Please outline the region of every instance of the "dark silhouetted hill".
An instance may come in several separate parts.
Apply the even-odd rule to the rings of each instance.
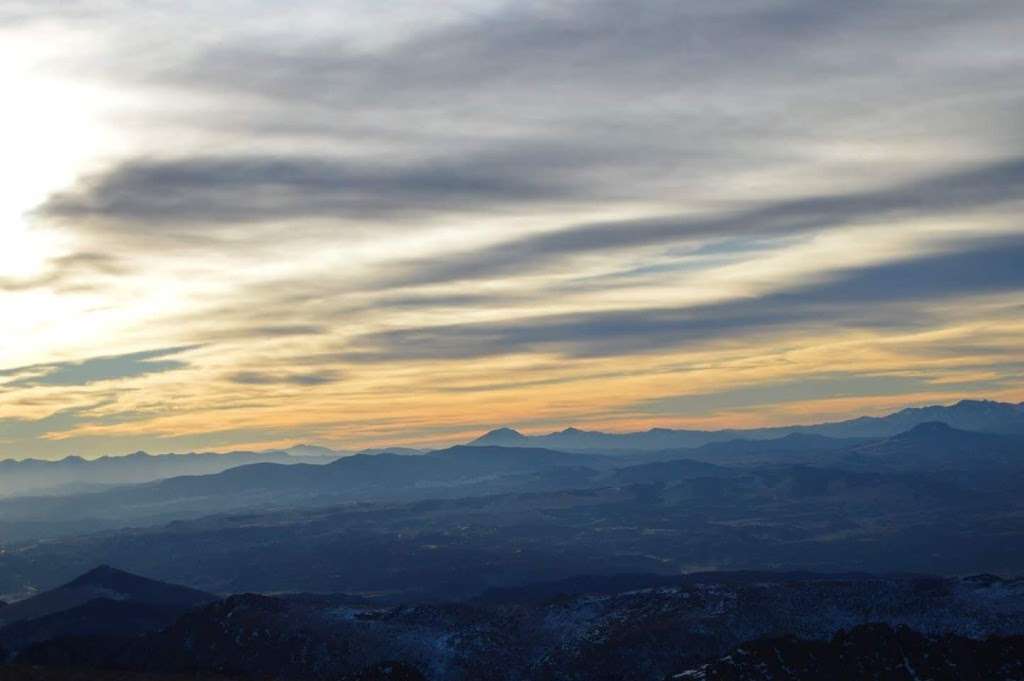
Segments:
[[[36,619],[82,606],[97,600],[186,609],[213,600],[212,596],[201,591],[141,577],[103,564],[64,585],[12,604],[0,610],[0,626],[8,626],[14,623]]]

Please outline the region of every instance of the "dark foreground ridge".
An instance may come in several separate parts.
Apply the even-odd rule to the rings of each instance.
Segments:
[[[123,612],[98,608],[82,619],[72,610],[62,613],[68,626],[50,639],[25,642],[0,629],[0,643],[15,668],[92,669],[157,678],[193,673],[242,679],[401,681],[497,681],[572,679],[602,681],[662,681],[668,678],[718,679],[913,679],[894,664],[906,656],[910,670],[945,670],[934,679],[1014,678],[984,674],[1020,670],[1024,624],[1024,582],[989,576],[961,579],[756,573],[706,574],[669,583],[657,576],[578,580],[593,587],[586,591],[551,595],[551,584],[470,602],[385,606],[344,596],[242,594],[184,609],[169,623],[142,623],[136,631],[101,632],[96,620],[124,617]],[[106,568],[71,582],[92,584],[112,574],[118,583],[131,580]],[[847,676],[829,676],[837,668]]]
[[[904,627],[895,628],[874,623],[838,633],[829,641],[810,641],[789,637],[759,640],[745,644],[720,660],[671,676],[670,681],[806,681],[819,679],[833,681],[994,681],[1024,678],[1024,636],[994,637],[978,640],[955,635],[925,636]]]

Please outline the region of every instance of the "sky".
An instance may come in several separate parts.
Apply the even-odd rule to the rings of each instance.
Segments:
[[[735,427],[820,421],[972,397],[1024,401],[1024,5],[1018,1],[868,0],[435,1],[185,0],[7,0],[0,4],[0,138],[6,161],[0,165],[0,458],[265,448],[309,441],[341,448],[458,442],[500,425],[537,433],[569,426],[620,431],[653,427]]]

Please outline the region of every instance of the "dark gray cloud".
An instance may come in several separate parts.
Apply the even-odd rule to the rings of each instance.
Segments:
[[[256,327],[250,330],[245,330],[243,333],[247,333],[251,331],[254,335],[266,337],[282,337],[297,336],[322,335],[328,332],[329,328],[323,325],[315,324],[280,324],[278,325],[267,325]]]
[[[482,11],[471,19],[438,29],[412,34],[408,39],[377,50],[351,49],[341,39],[240,41],[217,44],[189,64],[167,69],[162,76],[187,86],[242,92],[281,102],[310,102],[385,115],[444,111],[459,125],[485,112],[497,123],[530,113],[548,115],[559,109],[576,118],[628,118],[644,111],[640,94],[660,100],[682,90],[713,104],[746,96],[753,100],[779,88],[812,89],[828,78],[834,87],[847,78],[866,84],[863,74],[905,52],[909,38],[918,36],[917,49],[928,51],[945,32],[969,26],[971,19],[990,16],[1015,18],[1014,3],[1005,1],[971,4],[923,2],[883,3],[818,2],[814,0],[727,3],[657,0],[636,7],[611,0],[590,0],[552,4],[514,3]],[[906,57],[899,66],[905,70],[925,70]],[[702,106],[700,100],[674,103],[698,109]],[[600,105],[629,108],[601,112]],[[722,89],[723,82],[746,91]]]
[[[532,317],[498,323],[461,324],[393,330],[363,336],[351,344],[347,357],[352,361],[477,357],[532,351],[551,351],[573,356],[628,354],[701,343],[712,339],[749,338],[750,334],[800,329],[867,328],[912,328],[933,320],[920,304],[974,295],[1024,291],[1024,239],[1021,235],[960,245],[961,250],[837,272],[824,282],[798,286],[753,298],[682,308],[635,309]]]
[[[609,0],[587,0],[556,3],[503,4],[441,29],[410,33],[408,38],[379,49],[358,49],[339,39],[236,40],[217,43],[189,63],[172,66],[159,75],[180,87],[254,98],[267,108],[247,107],[243,117],[231,115],[229,125],[269,125],[273,135],[324,139],[365,140],[413,163],[426,156],[473,157],[494,153],[519,174],[544,176],[552,162],[587,186],[592,203],[623,197],[672,199],[691,187],[721,182],[732,171],[747,173],[806,161],[806,145],[825,145],[837,138],[896,144],[951,134],[965,117],[963,110],[950,111],[954,94],[963,107],[980,95],[976,119],[1021,110],[1021,92],[1012,86],[1024,58],[1014,56],[1015,28],[1024,25],[1016,2],[991,0],[966,6],[946,2],[858,3],[802,0],[728,2],[653,0],[641,8]],[[1008,140],[1024,143],[1018,126],[1008,125]],[[993,91],[1005,92],[1006,101],[992,103]],[[954,41],[979,49],[948,49]]]
[[[278,373],[261,371],[254,371],[250,370],[231,373],[225,377],[230,382],[242,385],[279,385],[312,386],[330,384],[340,380],[340,376],[336,371],[306,372],[282,372]]]
[[[203,316],[212,327],[208,330],[195,329],[194,336],[202,342],[240,341],[258,341],[303,337],[322,336],[330,333],[331,327],[327,324],[303,323],[286,323],[263,325],[253,325],[251,321],[253,316],[250,310],[239,311],[239,305],[233,305],[220,309],[207,311]],[[258,305],[262,317],[274,317],[285,318],[294,312],[294,306],[289,307],[287,303],[262,297],[253,305]],[[181,321],[195,323],[195,314],[182,314]]]
[[[86,410],[79,408],[69,408],[60,410],[41,418],[0,418],[0,443],[13,442],[38,438],[49,433],[67,431],[88,421],[88,418],[83,415]]]
[[[75,362],[61,362],[20,367],[0,371],[0,376],[12,376],[16,378],[1,385],[7,388],[21,388],[41,386],[81,386],[104,381],[135,377],[185,368],[189,365],[181,360],[165,358],[176,356],[199,347],[194,345],[163,348],[127,354],[95,357]]]
[[[485,307],[509,304],[515,302],[524,302],[530,300],[521,294],[511,293],[470,293],[389,295],[380,296],[365,304],[365,309],[392,309],[396,310],[409,309],[415,310],[420,309],[455,308],[468,307]]]
[[[202,44],[189,60],[143,61],[142,80],[190,92],[216,93],[222,104],[187,125],[224,134],[246,130],[263,135],[252,156],[141,158],[126,161],[49,199],[41,214],[61,218],[74,228],[201,238],[234,225],[255,238],[254,221],[314,218],[397,220],[423,219],[467,211],[529,211],[531,206],[633,199],[672,199],[681,189],[721,181],[725,169],[748,172],[799,161],[801,143],[820,143],[878,114],[862,104],[870,96],[878,109],[892,100],[917,106],[957,93],[960,98],[1015,73],[1015,60],[993,61],[962,51],[942,52],[943,40],[979,33],[971,28],[1019,19],[1011,2],[989,1],[968,8],[949,3],[856,4],[810,1],[718,3],[657,0],[640,9],[606,0],[487,7],[469,19],[367,50],[340,39],[236,35]],[[905,139],[898,106],[890,106],[886,125],[870,131],[870,139]],[[286,148],[324,148],[322,156],[267,152],[280,139],[292,140]],[[112,70],[131,83],[134,60],[123,60]],[[908,101],[904,78],[923,89]],[[905,55],[909,37],[916,36],[914,60]],[[987,38],[1001,46],[1006,36],[989,30]],[[311,142],[301,129],[318,126]],[[944,125],[937,114],[925,128]],[[945,56],[941,69],[928,61]],[[891,76],[894,58],[901,77]]]
[[[85,179],[72,190],[52,196],[39,209],[40,214],[94,229],[162,235],[186,234],[201,237],[228,226],[257,222],[312,218],[331,218],[341,221],[363,218],[397,218],[480,209],[485,206],[528,204],[533,201],[567,196],[577,192],[565,181],[518,172],[522,168],[493,159],[428,160],[408,165],[339,160],[323,157],[232,156],[171,159],[135,159],[117,166],[108,172]]]
[[[541,268],[568,256],[621,249],[660,245],[683,240],[791,235],[837,227],[860,221],[879,221],[912,217],[924,217],[1017,201],[1024,198],[1024,158],[1015,158],[977,167],[949,172],[890,188],[847,194],[816,196],[767,204],[743,211],[697,218],[676,216],[579,225],[440,259],[426,259],[395,267],[376,282],[383,286],[404,286],[493,277]]]

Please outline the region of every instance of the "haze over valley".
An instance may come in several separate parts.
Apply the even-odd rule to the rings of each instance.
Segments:
[[[957,658],[941,658],[950,635],[962,649],[983,636],[996,636],[971,654],[981,668],[1009,673],[1019,664],[1024,588],[1024,528],[1017,482],[1024,473],[1024,405],[965,400],[950,405],[900,410],[884,417],[767,430],[598,432],[569,429],[530,437],[502,427],[462,445],[430,451],[335,452],[307,445],[281,450],[224,454],[130,455],[92,460],[6,462],[13,474],[38,475],[39,467],[76,471],[96,489],[49,488],[45,497],[12,493],[0,502],[5,541],[0,548],[0,591],[12,603],[0,609],[0,643],[13,671],[32,666],[54,676],[69,665],[156,678],[196,670],[229,677],[322,678],[359,672],[358,678],[541,678],[648,679],[677,675],[756,674],[758,661],[787,660],[809,678],[849,666],[868,650],[913,647],[917,669],[959,669]],[[874,652],[865,674],[887,663]],[[292,652],[298,644],[317,653],[299,659]],[[256,645],[241,642],[256,635],[270,638]],[[738,645],[752,658],[728,655]],[[651,626],[663,633],[637,640]]]

